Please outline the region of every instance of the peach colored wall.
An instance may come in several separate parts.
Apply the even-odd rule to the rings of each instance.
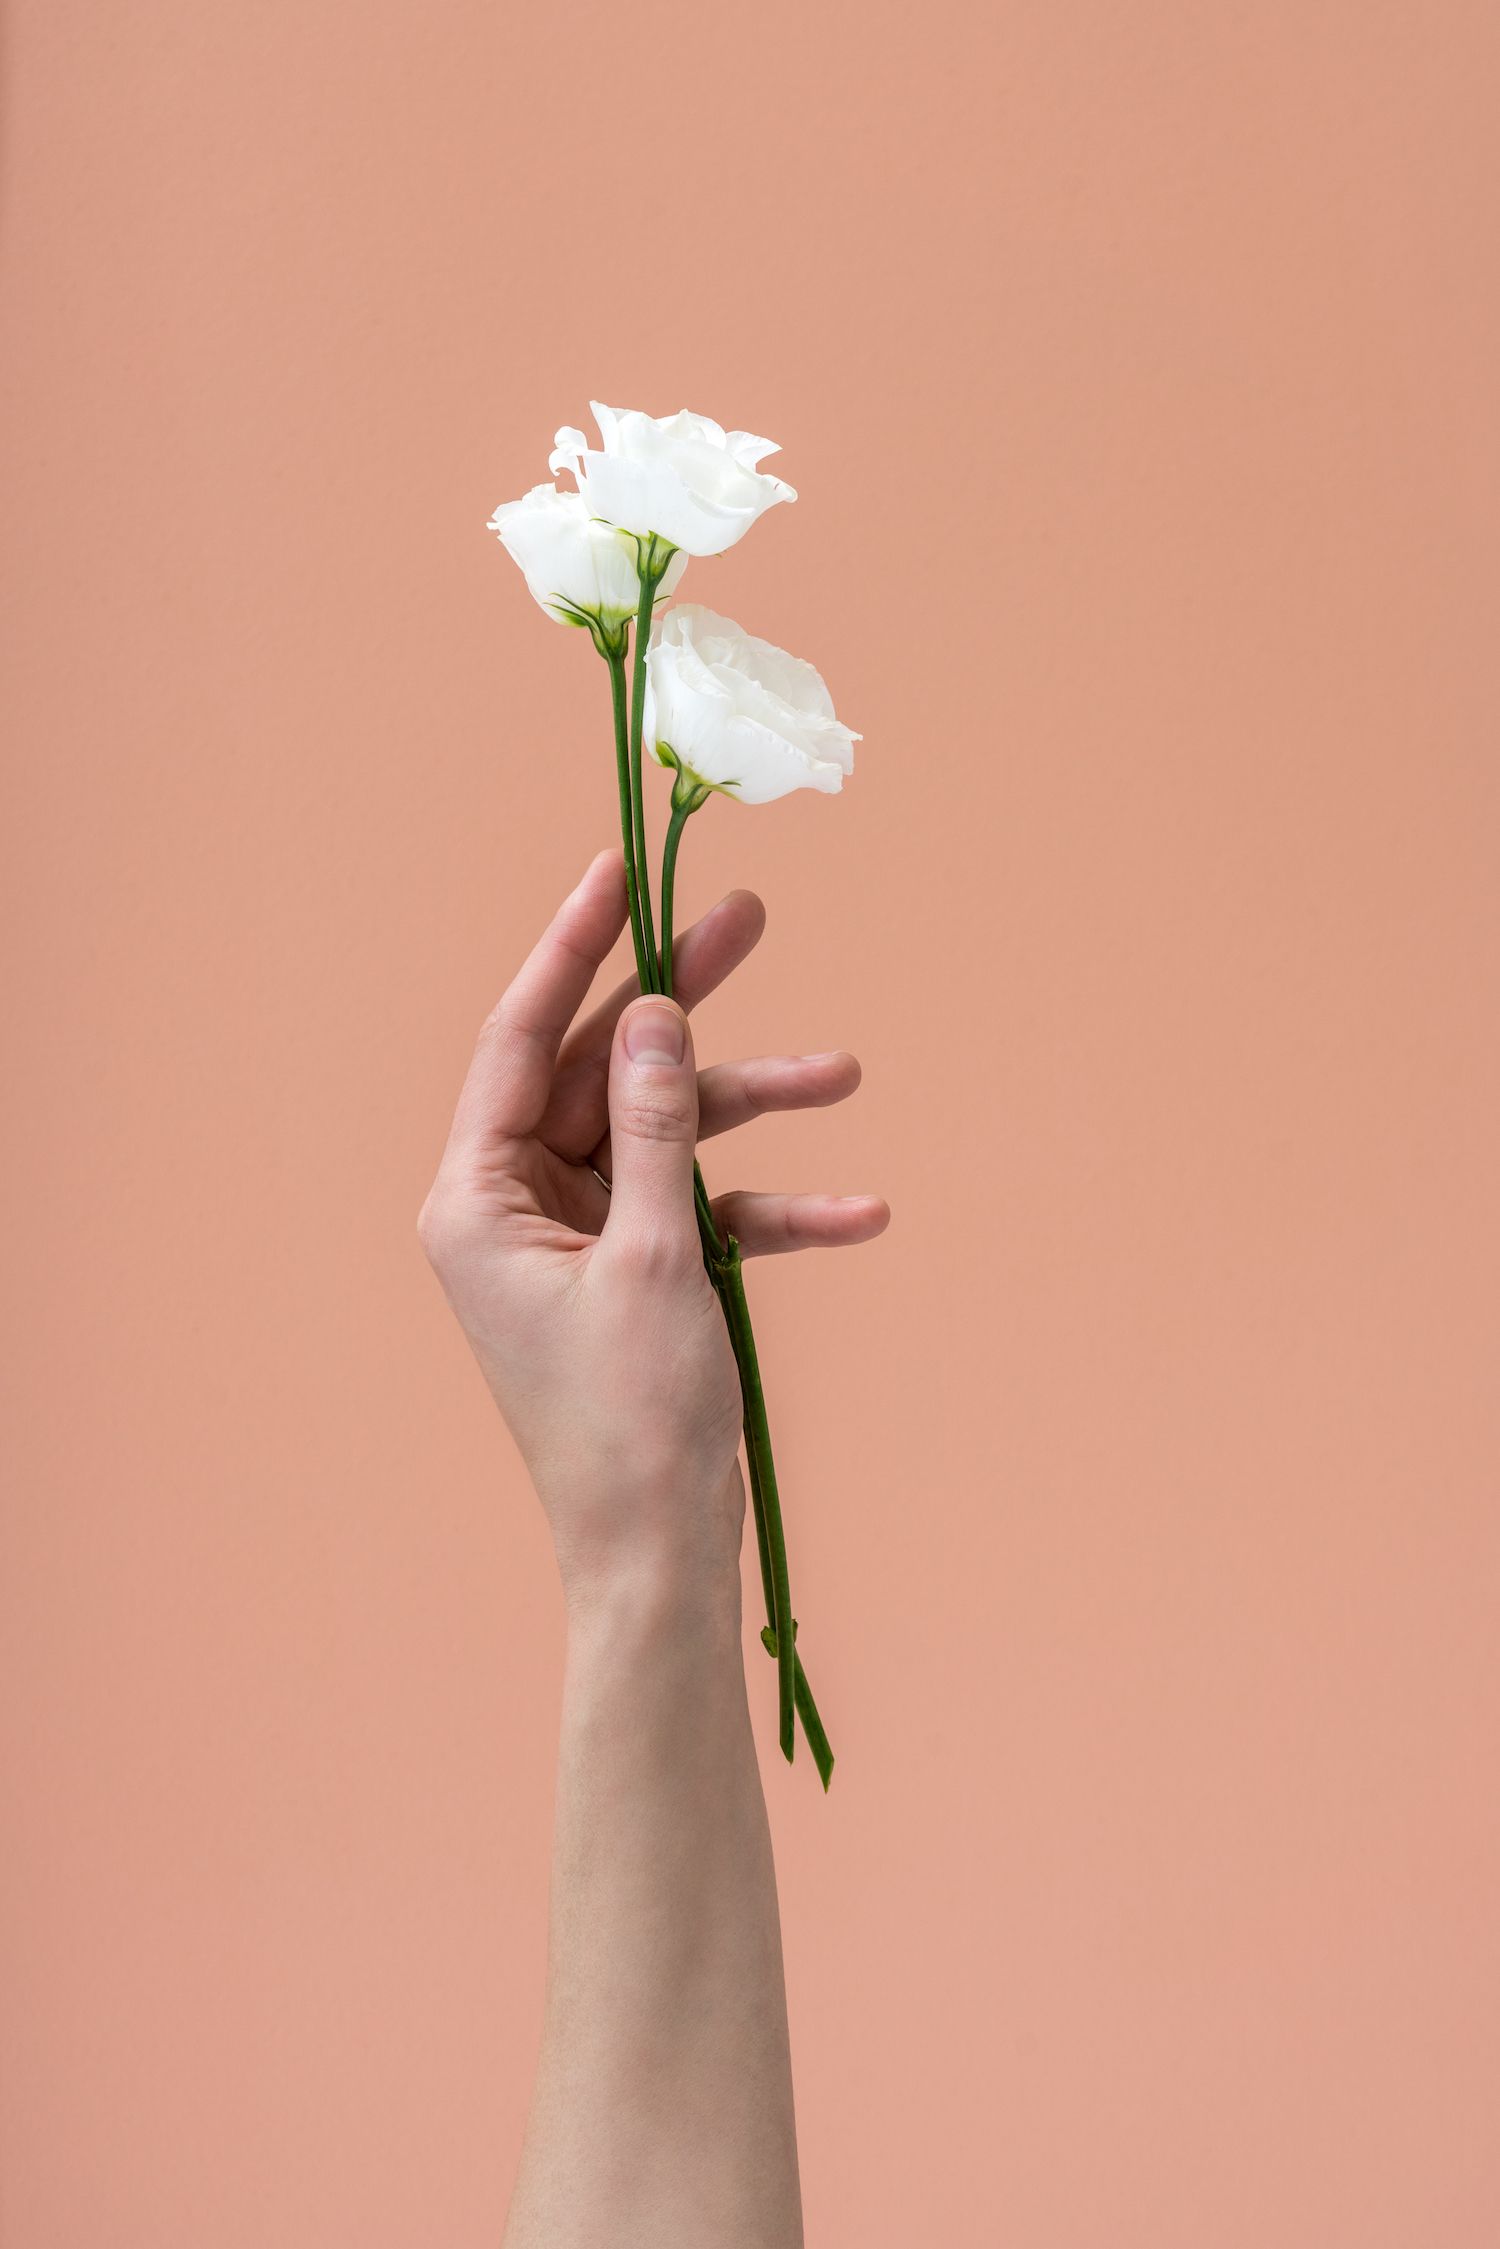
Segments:
[[[1488,2249],[1500,2236],[1498,1189],[1496,16],[1461,0],[544,10],[386,0],[11,0],[4,41],[5,914],[19,971],[6,1018],[0,2201],[2,2249],[479,2249],[497,2238],[538,2025],[560,1616],[540,1521],[411,1231],[473,1030],[538,922],[613,821],[603,670],[535,611],[483,524],[592,395],[768,429],[802,494],[693,589],[820,662],[866,746],[845,799],[712,814],[689,837],[687,904],[749,880],[770,903],[764,950],[703,1021],[708,1051],[852,1044],[868,1078],[849,1114],[764,1124],[711,1177],[888,1190],[893,1232],[857,1256],[756,1271],[803,1613],[843,1762],[832,1801],[767,1759],[784,1899],[811,2241],[822,2249]]]

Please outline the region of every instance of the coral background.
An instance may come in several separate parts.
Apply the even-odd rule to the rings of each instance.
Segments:
[[[688,589],[819,663],[865,746],[844,798],[714,810],[689,832],[684,907],[750,881],[772,916],[756,960],[700,1019],[704,1054],[852,1045],[867,1083],[847,1113],[770,1121],[707,1157],[711,1182],[885,1190],[897,1215],[881,1245],[754,1271],[809,1658],[842,1761],[831,1800],[774,1757],[770,1665],[748,1652],[781,1875],[811,2243],[1059,2249],[1489,2249],[1500,2237],[1500,1586],[1497,477],[1500,18],[1462,0],[1308,0],[555,11],[387,0],[11,0],[5,31],[3,202],[7,998],[3,1370],[10,1433],[0,1581],[0,2242],[4,2249],[479,2249],[498,2237],[538,2030],[561,1615],[541,1520],[412,1234],[474,1030],[549,908],[613,827],[606,679],[585,641],[547,624],[483,525],[594,396],[769,430],[802,494]]]

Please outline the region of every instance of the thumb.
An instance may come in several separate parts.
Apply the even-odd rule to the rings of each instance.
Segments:
[[[656,996],[641,998],[624,1012],[615,1032],[608,1085],[613,1190],[604,1239],[617,1245],[695,1258],[698,1241],[693,1196],[693,1168],[698,1122],[697,1078],[691,1035],[685,1013],[673,1001]]]

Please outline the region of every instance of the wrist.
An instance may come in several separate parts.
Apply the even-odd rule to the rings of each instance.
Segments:
[[[738,1648],[742,1605],[738,1550],[722,1542],[686,1544],[642,1537],[612,1543],[608,1551],[585,1560],[575,1557],[561,1569],[569,1640],[583,1645],[601,1637],[614,1642],[681,1633],[722,1637]]]
[[[741,1634],[739,1571],[685,1569],[654,1556],[641,1556],[569,1587],[562,1724],[566,1754],[593,1773],[596,1794],[651,1801],[664,1786],[694,1804],[693,1823],[707,1819],[707,1807],[735,1789],[754,1756]]]
[[[739,1566],[745,1515],[744,1486],[736,1463],[705,1478],[684,1471],[680,1464],[648,1478],[631,1459],[622,1474],[579,1474],[573,1463],[562,1476],[539,1475],[536,1484],[550,1523],[570,1626],[603,1609],[648,1618],[680,1613],[730,1614],[737,1627],[740,1605]]]

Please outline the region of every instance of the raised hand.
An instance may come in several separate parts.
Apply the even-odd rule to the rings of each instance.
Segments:
[[[735,1464],[741,1405],[734,1360],[705,1270],[693,1213],[692,1168],[696,1139],[731,1130],[768,1110],[820,1106],[846,1097],[860,1081],[853,1056],[765,1057],[696,1069],[684,1008],[623,986],[575,1023],[595,974],[625,924],[622,859],[612,851],[593,861],[483,1028],[421,1226],[422,1240],[537,1483],[570,1589],[627,1553],[719,1565],[726,1547],[737,1551],[744,1501]],[[715,1212],[748,1254],[864,1241],[883,1229],[889,1215],[879,1198],[738,1193],[721,1198]],[[675,986],[685,1008],[704,998],[749,954],[764,927],[759,900],[736,891],[681,937]]]

